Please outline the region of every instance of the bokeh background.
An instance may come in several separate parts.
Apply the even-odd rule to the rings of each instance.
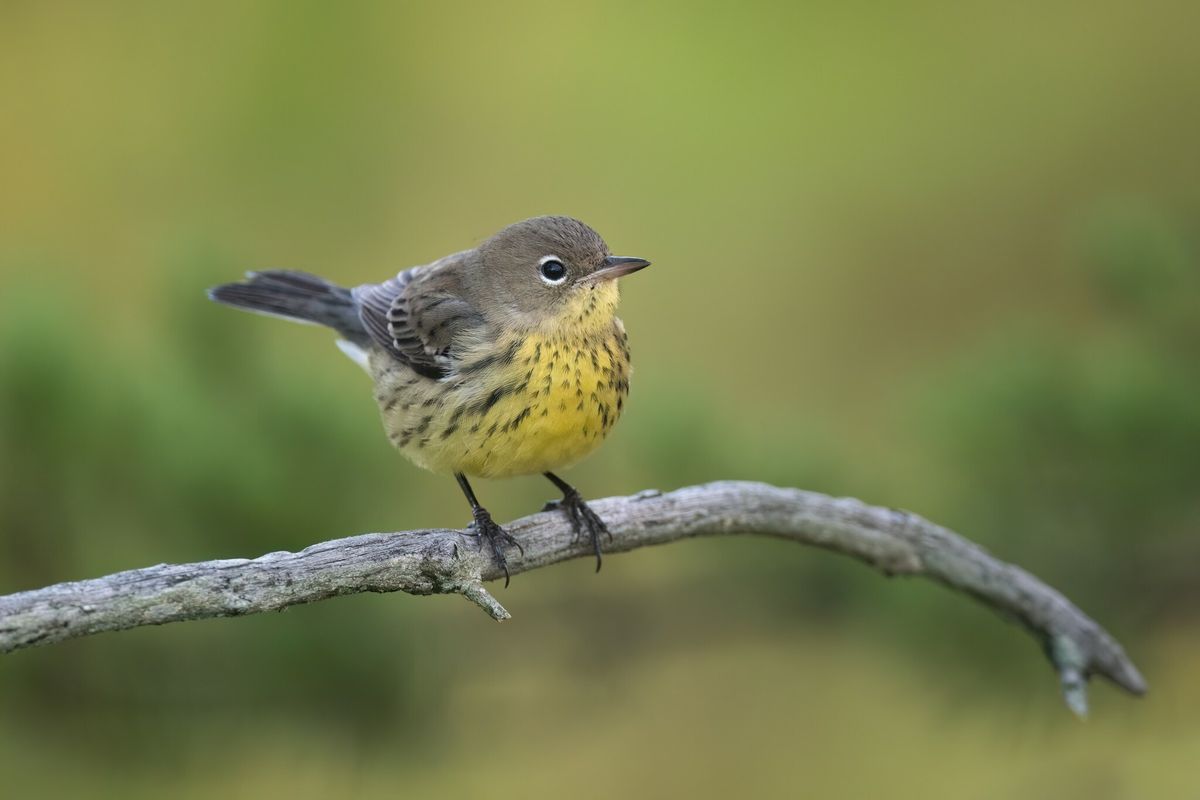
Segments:
[[[162,562],[254,555],[357,532],[465,524],[468,515],[454,482],[415,470],[387,447],[365,378],[325,333],[212,306],[202,289],[254,267],[293,266],[354,285],[477,243],[504,224],[539,213],[569,213],[591,222],[618,252],[652,258],[655,267],[626,282],[623,309],[637,364],[628,414],[604,448],[568,476],[594,497],[724,478],[763,479],[910,509],[961,531],[1061,588],[1121,638],[1152,684],[1144,701],[1095,684],[1091,721],[1073,719],[1033,641],[986,610],[923,581],[888,580],[833,555],[766,540],[696,541],[609,558],[598,578],[585,560],[521,576],[499,596],[516,618],[498,626],[461,599],[362,595],[266,616],[110,634],[0,658],[0,772],[11,797],[695,796],[1172,798],[1200,796],[1200,491],[1200,47],[1200,5],[1191,2],[909,3],[605,3],[5,2],[0,6],[0,592]],[[527,478],[476,487],[501,520],[530,512],[553,492]]]

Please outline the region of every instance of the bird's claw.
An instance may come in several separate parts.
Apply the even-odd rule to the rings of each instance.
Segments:
[[[517,540],[492,519],[490,513],[481,507],[474,511],[474,519],[468,528],[473,530],[479,538],[479,547],[482,548],[485,538],[490,545],[495,558],[505,576],[505,587],[509,587],[510,579],[510,573],[504,551],[505,546],[512,546],[516,548],[523,558],[523,548]]]
[[[586,537],[590,539],[596,559],[596,569],[598,573],[602,565],[602,554],[600,540],[601,533],[611,542],[613,537],[606,524],[591,508],[577,491],[571,489],[559,500],[552,500],[545,505],[544,511],[561,510],[565,512],[569,520],[577,540]]]

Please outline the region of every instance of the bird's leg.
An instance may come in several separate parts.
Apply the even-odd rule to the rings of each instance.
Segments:
[[[488,541],[498,563],[505,575],[505,588],[510,584],[510,576],[506,558],[503,551],[506,545],[515,546],[523,557],[524,553],[519,542],[494,521],[488,511],[480,505],[465,475],[461,473],[455,473],[455,477],[472,508],[473,520],[470,526],[482,538]]]
[[[586,503],[577,489],[551,472],[545,472],[544,476],[563,492],[562,499],[547,503],[543,510],[562,509],[566,514],[577,537],[582,538],[586,534],[590,539],[596,558],[596,571],[599,572],[602,564],[602,554],[600,540],[601,533],[611,541],[612,537],[607,525]]]

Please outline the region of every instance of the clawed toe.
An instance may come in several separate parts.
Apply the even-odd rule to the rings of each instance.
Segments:
[[[560,509],[566,513],[577,538],[589,538],[596,558],[596,570],[598,573],[602,565],[602,553],[600,539],[602,533],[611,543],[612,537],[606,524],[590,507],[577,492],[572,490],[566,493],[562,499],[547,504],[547,510]]]
[[[612,534],[607,525],[597,513],[581,499],[579,505],[582,518],[585,520],[585,526],[595,537],[602,533],[611,544],[612,541]]]
[[[474,521],[470,524],[469,528],[474,530],[479,539],[479,545],[481,549],[485,540],[489,543],[497,562],[505,576],[505,588],[509,586],[511,576],[504,550],[506,546],[515,547],[523,558],[524,554],[523,548],[519,542],[499,525],[493,521],[490,515],[485,509],[479,508],[474,513]]]
[[[602,563],[602,555],[600,541],[601,534],[612,540],[611,533],[605,523],[588,505],[577,490],[552,472],[544,472],[544,476],[563,492],[561,500],[552,501],[546,504],[543,510],[548,511],[559,509],[565,512],[577,539],[586,536],[590,539],[596,559],[596,572],[600,570]]]

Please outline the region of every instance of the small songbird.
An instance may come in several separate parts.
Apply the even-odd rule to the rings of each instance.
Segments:
[[[249,311],[328,326],[341,335],[340,348],[371,374],[386,435],[398,450],[421,468],[454,475],[472,508],[474,530],[489,543],[509,582],[504,545],[520,546],[478,502],[467,476],[500,478],[541,473],[564,494],[557,504],[567,515],[577,535],[590,537],[599,570],[605,524],[575,489],[552,471],[574,464],[598,446],[621,415],[629,388],[630,358],[625,329],[617,315],[617,279],[650,265],[645,259],[613,256],[603,239],[589,226],[570,217],[540,216],[510,225],[479,246],[403,271],[387,281],[346,289],[309,274],[285,269],[249,272],[245,281],[211,288],[210,299]]]

